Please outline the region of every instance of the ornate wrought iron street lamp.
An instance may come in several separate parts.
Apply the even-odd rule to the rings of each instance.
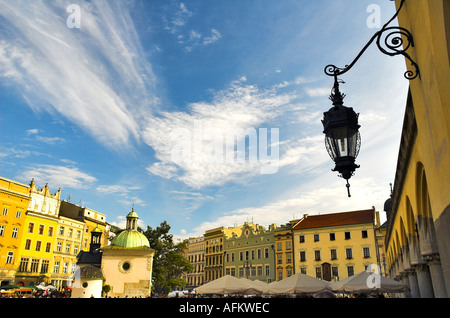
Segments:
[[[324,113],[324,118],[322,121],[324,128],[326,149],[331,158],[335,163],[335,168],[331,171],[338,171],[347,182],[346,186],[348,191],[348,195],[350,198],[350,193],[348,180],[359,166],[355,164],[355,160],[358,155],[361,141],[359,131],[358,116],[352,108],[343,105],[344,94],[339,91],[339,81],[335,76],[335,82],[330,96],[333,106],[330,110]]]
[[[396,13],[379,31],[375,33],[353,61],[348,65],[343,68],[330,64],[325,67],[324,71],[326,75],[334,77],[334,83],[330,97],[333,107],[324,113],[324,117],[322,121],[324,129],[326,148],[330,156],[335,163],[335,168],[331,171],[339,171],[340,177],[345,178],[348,195],[350,198],[350,185],[348,181],[354,173],[355,169],[361,167],[354,162],[360,150],[361,140],[359,129],[358,118],[359,114],[355,113],[354,108],[343,106],[343,100],[346,94],[342,94],[339,89],[339,83],[345,83],[337,77],[349,71],[375,39],[378,47],[381,52],[389,56],[402,55],[409,60],[415,71],[407,70],[404,75],[405,78],[411,80],[420,75],[418,66],[410,56],[406,52],[410,47],[414,45],[412,34],[405,28],[394,26],[390,27],[388,26],[398,15],[404,4],[405,0],[402,0]]]

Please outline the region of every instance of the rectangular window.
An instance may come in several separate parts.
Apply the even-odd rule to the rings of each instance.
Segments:
[[[332,269],[332,278],[338,278],[339,276],[338,268],[337,266],[333,266]]]
[[[289,241],[286,241],[286,250],[291,250],[291,246],[292,244],[291,243],[293,242]]]
[[[28,264],[29,260],[28,258],[23,258],[22,256],[19,266],[19,272],[27,272],[28,268]]]
[[[282,264],[282,254],[277,254],[277,264]]]
[[[331,233],[329,234],[330,236],[330,241],[334,241],[335,239],[335,233]]]
[[[54,273],[59,273],[59,269],[60,261],[55,261],[54,268]]]
[[[286,264],[291,264],[292,262],[292,254],[290,253],[286,253]]]
[[[322,268],[320,267],[316,267],[316,278],[318,279],[322,279]]]
[[[351,259],[353,258],[352,254],[352,250],[351,248],[347,248],[346,251],[346,257],[347,259]]]
[[[8,212],[8,208],[6,207],[3,208],[3,213],[2,214],[3,216],[7,216]]]
[[[366,230],[362,230],[362,238],[368,238],[368,231]]]
[[[38,273],[39,263],[39,259],[32,259],[30,271],[33,273]]]
[[[14,226],[12,233],[12,238],[17,238],[18,236],[19,228],[15,227]]]
[[[48,273],[49,264],[49,260],[44,260],[42,261],[41,272],[43,274]]]
[[[49,253],[51,250],[51,243],[49,242],[46,243],[46,248],[45,252]]]
[[[32,223],[30,222],[28,226],[28,233],[33,233],[34,227],[34,223]]]
[[[41,241],[36,241],[36,244],[35,251],[40,251],[41,247]]]
[[[336,260],[337,258],[337,253],[336,249],[332,249],[330,250],[331,254],[331,260]]]
[[[265,258],[268,258],[269,256],[269,252],[268,248],[265,248],[264,252],[265,254]]]
[[[31,239],[27,239],[25,245],[25,250],[30,250],[31,243]]]
[[[348,276],[349,277],[354,275],[354,267],[352,266],[347,266],[347,270]]]
[[[282,244],[283,243],[279,242],[277,244],[277,251],[282,251]]]
[[[278,269],[277,273],[278,277],[278,281],[282,280],[283,278],[283,271],[282,269]]]
[[[49,237],[53,236],[53,227],[49,227],[48,230],[48,235]]]
[[[300,251],[300,260],[301,262],[305,262],[306,260],[306,252],[304,251]]]
[[[300,235],[299,238],[299,243],[304,243],[305,241],[305,239],[304,235]]]
[[[265,265],[265,276],[270,276],[270,266],[269,265]]]
[[[368,247],[364,247],[363,250],[363,257],[366,258],[370,258],[370,249]]]
[[[0,225],[0,236],[4,236],[5,226],[4,225]]]
[[[39,227],[38,234],[43,235],[44,231],[44,225],[40,224]]]
[[[314,250],[315,257],[315,261],[320,261],[321,259],[320,254],[320,250],[316,250],[315,252]]]
[[[345,232],[345,240],[347,240],[351,239],[351,237],[350,232]]]
[[[57,245],[57,252],[61,252],[62,248],[62,242],[58,242]]]
[[[14,252],[12,251],[8,251],[6,261],[5,265],[6,264],[13,264],[14,262]]]
[[[60,227],[59,235],[64,235],[64,228],[65,227],[61,226]]]
[[[319,234],[314,234],[314,242],[318,242],[319,240]]]
[[[16,212],[16,216],[14,216],[18,219],[21,218],[22,211],[21,210],[17,210]]]
[[[71,248],[71,244],[69,243],[67,243],[66,246],[66,253],[70,253]]]

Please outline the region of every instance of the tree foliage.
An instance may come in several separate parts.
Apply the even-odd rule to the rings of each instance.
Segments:
[[[173,235],[169,233],[171,226],[165,221],[154,229],[147,225],[147,230],[142,233],[148,238],[151,248],[155,250],[155,254],[153,262],[153,286],[163,288],[166,293],[177,287],[184,287],[187,283],[181,278],[183,273],[190,272],[193,270],[193,265],[185,258],[183,254],[187,247],[187,241],[182,241],[174,244]]]

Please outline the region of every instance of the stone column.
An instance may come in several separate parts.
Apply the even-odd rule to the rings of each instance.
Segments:
[[[408,276],[410,292],[410,297],[413,298],[420,298],[420,293],[419,288],[416,271],[413,269],[409,269],[405,272],[407,272]]]
[[[410,290],[410,291],[405,292],[398,295],[402,295],[399,297],[406,298],[411,298],[411,292],[410,282],[408,276],[408,271],[404,270],[400,275],[401,278],[400,281],[401,282],[407,286]]]
[[[414,265],[417,275],[417,281],[419,286],[420,296],[422,298],[434,298],[433,286],[432,284],[431,277],[428,266],[428,265],[423,263],[421,264]]]
[[[423,257],[428,263],[433,288],[434,296],[437,298],[447,298],[447,293],[444,278],[440,261],[440,257],[439,254],[434,254],[432,255],[428,255]]]

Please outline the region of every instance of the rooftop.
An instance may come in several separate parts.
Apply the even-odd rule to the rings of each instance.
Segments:
[[[332,213],[328,214],[316,215],[307,215],[296,224],[293,228],[293,230],[315,228],[336,226],[343,225],[359,224],[368,223],[374,223],[375,215],[374,209],[370,209],[368,210],[364,210],[348,212]]]

